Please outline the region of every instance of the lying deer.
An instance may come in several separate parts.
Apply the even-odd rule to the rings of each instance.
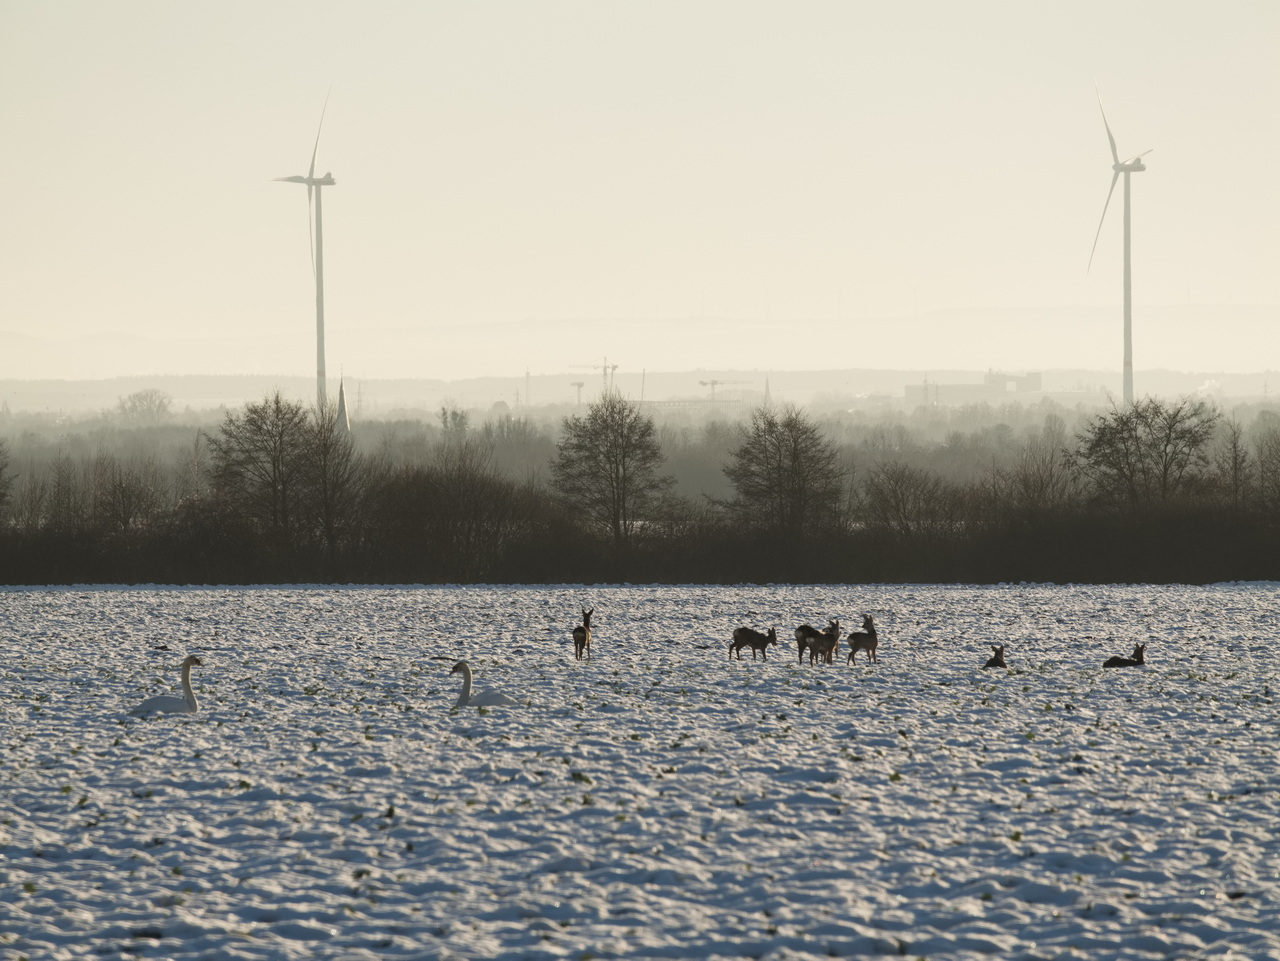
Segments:
[[[591,631],[590,622],[594,609],[582,609],[583,624],[573,628],[573,637],[575,649],[575,659],[581,659],[585,653],[590,658]]]
[[[754,661],[758,650],[766,661],[767,659],[767,648],[770,644],[777,645],[776,629],[771,627],[766,635],[753,629],[745,627],[740,627],[733,632],[733,640],[729,649],[730,657],[736,652],[739,660],[741,659],[740,649],[749,646],[752,650],[752,656]]]
[[[1103,666],[1107,668],[1140,666],[1144,665],[1145,644],[1136,644],[1131,658],[1127,658],[1120,656],[1113,656],[1109,658],[1104,662]]]
[[[798,663],[803,663],[806,648],[811,648],[810,663],[813,663],[812,647],[817,643],[825,647],[827,643],[826,638],[833,635],[837,640],[831,643],[827,655],[832,657],[838,644],[839,630],[839,620],[830,620],[828,628],[824,631],[820,631],[808,624],[804,624],[794,630],[798,651]]]
[[[859,632],[851,632],[848,636],[849,650],[846,663],[856,661],[856,653],[860,650],[866,650],[868,662],[878,662],[877,650],[878,638],[873,618],[869,615],[863,615],[863,630]]]
[[[1004,645],[990,645],[994,655],[984,664],[984,669],[991,668],[1007,668],[1004,658]]]

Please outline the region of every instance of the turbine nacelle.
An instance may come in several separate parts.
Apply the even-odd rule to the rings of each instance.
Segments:
[[[306,184],[310,187],[321,186],[331,186],[337,184],[331,173],[326,173],[323,178],[309,177],[298,175],[288,177],[272,178],[278,182],[286,182]]]
[[[1113,170],[1118,173],[1127,172],[1141,172],[1147,169],[1145,164],[1140,159],[1151,151],[1150,149],[1123,162],[1117,162],[1113,164]]]

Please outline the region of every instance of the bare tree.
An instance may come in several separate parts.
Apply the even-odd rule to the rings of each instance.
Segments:
[[[88,482],[69,454],[62,452],[55,457],[50,470],[52,476],[47,488],[44,526],[58,534],[82,533],[88,528],[89,507],[90,499],[87,493]]]
[[[209,458],[206,435],[201,431],[197,430],[191,446],[179,454],[175,473],[173,492],[175,502],[179,506],[196,502],[203,498],[207,491],[209,466]]]
[[[863,521],[869,530],[904,540],[920,537],[938,537],[956,533],[963,526],[963,505],[959,491],[932,472],[895,462],[879,464],[871,470],[863,487],[862,512]]]
[[[491,453],[495,468],[509,476],[526,478],[544,476],[550,456],[555,448],[555,441],[550,430],[541,427],[529,419],[503,415],[485,422],[480,429],[479,436]]]
[[[1204,401],[1185,398],[1166,404],[1150,397],[1127,407],[1113,407],[1110,413],[1096,417],[1078,438],[1077,460],[1098,497],[1137,508],[1167,503],[1195,491],[1204,479],[1209,462],[1207,448],[1221,414]]]
[[[389,557],[394,565],[419,577],[471,580],[491,576],[512,546],[527,536],[541,523],[543,494],[532,484],[519,485],[495,471],[487,445],[474,441],[439,444],[431,464],[382,466],[372,473],[366,530],[369,541],[379,552],[375,567]]]
[[[331,404],[316,412],[305,433],[305,442],[301,452],[302,472],[302,505],[312,527],[320,534],[331,562],[335,559],[341,538],[352,530],[356,523],[365,477],[363,460],[355,451],[350,433],[337,417],[336,406]]]
[[[14,478],[9,472],[10,458],[8,445],[4,438],[0,438],[0,527],[3,527],[7,520],[11,499],[11,491]]]
[[[12,505],[12,515],[15,528],[24,534],[31,535],[38,533],[47,521],[50,486],[44,477],[31,473],[26,473],[21,477]]]
[[[766,531],[817,535],[841,525],[840,512],[848,470],[843,469],[836,449],[800,410],[789,404],[779,411],[767,406],[753,410],[750,424],[740,427],[740,443],[722,470],[734,487],[736,497],[723,505],[747,527]]]
[[[511,544],[534,529],[537,517],[531,485],[522,486],[501,475],[495,467],[492,450],[487,444],[473,441],[441,445],[438,449],[433,471],[438,488],[440,504],[435,533],[438,546],[447,552],[465,576],[476,577],[488,572]]]
[[[1054,413],[1046,417],[1041,431],[1026,441],[1012,466],[992,468],[988,481],[988,487],[998,507],[1023,513],[1039,513],[1060,510],[1075,502],[1078,491],[1078,476],[1071,453],[1066,448],[1067,440],[1064,422]]]
[[[469,414],[451,403],[447,403],[440,408],[438,415],[445,438],[456,439],[465,438],[470,426]]]
[[[118,400],[117,412],[124,422],[136,426],[149,426],[162,423],[168,419],[172,403],[172,397],[161,390],[150,388],[135,392]]]
[[[304,452],[308,439],[308,413],[301,403],[287,401],[278,393],[260,403],[246,405],[242,414],[228,413],[217,436],[208,437],[216,493],[264,532],[284,542],[292,540],[296,533],[305,467]]]
[[[1223,420],[1213,452],[1213,466],[1218,486],[1227,506],[1234,512],[1239,512],[1246,507],[1253,484],[1254,464],[1247,445],[1242,425],[1233,418]]]
[[[1255,441],[1256,463],[1256,493],[1258,506],[1264,519],[1273,526],[1280,526],[1280,416],[1265,410],[1259,415],[1255,428],[1257,432]]]
[[[663,458],[652,419],[642,414],[639,406],[610,391],[589,407],[586,417],[575,415],[563,419],[563,432],[552,467],[553,484],[572,509],[581,512],[592,527],[609,535],[616,549],[632,545],[639,525],[663,492],[673,485],[673,479],[658,474]]]
[[[116,536],[126,537],[136,529],[154,520],[163,499],[161,474],[153,457],[122,465],[113,456],[99,458],[101,475],[95,487],[94,511],[99,527]]]

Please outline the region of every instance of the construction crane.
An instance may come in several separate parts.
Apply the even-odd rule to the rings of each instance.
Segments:
[[[612,373],[618,369],[618,364],[609,365],[608,360],[606,355],[603,365],[585,364],[575,364],[570,366],[576,369],[597,369],[602,371],[602,393],[608,393],[610,387],[611,377]]]
[[[580,407],[581,405],[581,393],[582,389],[585,385],[584,382],[579,381],[577,382],[571,382],[570,386],[577,388],[577,398],[576,405]]]
[[[699,381],[700,385],[705,387],[709,386],[711,390],[711,401],[715,403],[715,390],[717,386],[724,385],[740,385],[750,383],[749,381],[739,381],[741,380],[725,381],[713,379],[706,381]]]

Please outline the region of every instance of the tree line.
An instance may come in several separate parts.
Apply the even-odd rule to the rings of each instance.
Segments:
[[[1201,399],[1145,400],[1067,421],[1062,410],[1045,409],[1017,435],[1004,421],[922,444],[900,423],[865,425],[854,443],[846,423],[820,421],[794,405],[760,406],[739,422],[711,421],[698,432],[660,427],[644,406],[612,392],[549,429],[506,415],[472,428],[469,414],[446,406],[432,431],[414,423],[346,426],[333,409],[315,410],[276,394],[226,413],[218,427],[178,431],[182,444],[147,444],[167,415],[165,400],[150,393],[122,400],[116,443],[59,441],[37,458],[30,438],[0,438],[0,582],[9,583],[883,582],[1114,581],[1191,582],[1280,578],[1280,413],[1261,408],[1247,424]]]

